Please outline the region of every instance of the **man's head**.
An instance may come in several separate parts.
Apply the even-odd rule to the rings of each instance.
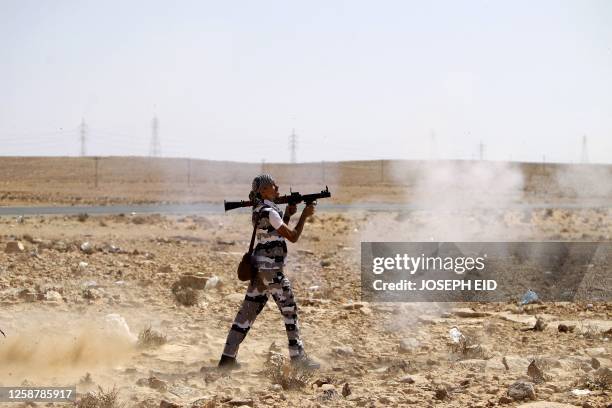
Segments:
[[[257,193],[261,198],[270,200],[274,200],[278,195],[278,187],[275,182],[271,175],[267,174],[261,174],[254,178],[252,185],[252,193]]]

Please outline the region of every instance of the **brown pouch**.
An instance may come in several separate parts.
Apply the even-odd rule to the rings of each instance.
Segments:
[[[256,225],[253,230],[253,231],[249,248],[249,251],[244,254],[239,264],[237,269],[237,273],[239,280],[244,281],[249,281],[253,279],[258,269],[253,265],[251,255],[253,248],[256,229]]]
[[[243,256],[238,266],[237,272],[239,280],[244,281],[250,281],[253,277],[256,271],[253,265],[251,260],[251,256],[250,252],[246,252]]]

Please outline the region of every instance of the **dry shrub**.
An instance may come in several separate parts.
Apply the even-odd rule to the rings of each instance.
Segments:
[[[189,287],[184,287],[175,283],[172,287],[172,291],[174,295],[177,302],[185,306],[193,306],[199,303],[199,292]]]
[[[77,216],[78,221],[81,222],[85,222],[89,217],[90,216],[86,213],[79,213]]]
[[[603,340],[604,336],[604,334],[597,326],[590,323],[586,323],[580,322],[580,330],[585,338],[587,339],[594,340]]]
[[[113,390],[105,391],[100,387],[98,387],[98,392],[91,392],[84,395],[76,404],[77,408],[122,408],[126,406],[118,401],[118,392],[113,386]]]
[[[138,341],[137,345],[141,348],[151,348],[161,346],[167,342],[167,336],[163,334],[152,329],[151,326],[148,326],[139,333],[138,337]]]
[[[285,390],[297,390],[309,385],[310,384],[314,375],[314,371],[300,366],[293,366],[282,354],[271,352],[265,366],[264,371],[265,375],[275,384],[279,384]]]
[[[612,369],[606,368],[601,367],[586,374],[579,378],[580,379],[573,384],[576,388],[588,389],[592,391],[602,390],[604,391],[612,389]]]
[[[531,361],[529,365],[527,370],[527,374],[535,384],[540,384],[547,381],[551,379],[551,377],[545,373],[550,369],[551,366],[549,361],[538,356],[535,356]]]
[[[485,351],[478,340],[476,336],[467,333],[463,333],[463,335],[460,339],[458,343],[451,343],[450,347],[452,353],[456,355],[460,359],[481,359],[485,358]]]

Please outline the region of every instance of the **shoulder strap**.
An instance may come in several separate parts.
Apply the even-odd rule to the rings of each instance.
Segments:
[[[252,253],[253,248],[254,244],[255,235],[257,226],[257,224],[256,224],[253,229],[253,231],[250,243],[249,250],[249,254]]]

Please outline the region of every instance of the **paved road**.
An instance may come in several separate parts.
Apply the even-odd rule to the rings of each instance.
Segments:
[[[224,213],[222,203],[200,203],[196,204],[161,204],[90,206],[37,206],[15,207],[0,207],[0,216],[37,215],[72,215],[81,213],[96,214],[112,214],[149,213],[172,214],[220,214]],[[372,203],[341,204],[320,203],[316,208],[320,211],[337,212],[351,210],[382,211],[395,211],[395,212],[432,209],[422,205],[407,204]],[[602,208],[612,208],[612,203],[590,204],[591,205],[575,204],[523,203],[494,207],[480,207],[490,209],[531,209],[554,208],[577,209]],[[231,212],[246,212],[248,209],[238,209]],[[458,210],[449,204],[448,210]],[[435,211],[443,211],[438,207]]]

